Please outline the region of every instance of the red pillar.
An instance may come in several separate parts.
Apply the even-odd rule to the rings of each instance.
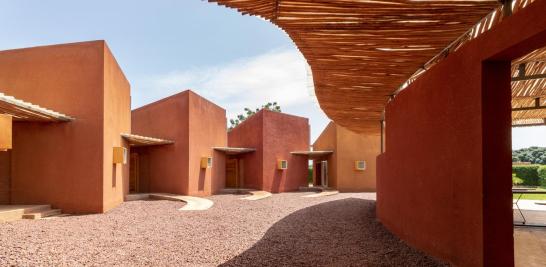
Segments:
[[[513,216],[512,211],[511,152],[511,70],[510,61],[485,61],[482,65],[482,135],[483,185],[483,240],[484,266],[514,266]]]

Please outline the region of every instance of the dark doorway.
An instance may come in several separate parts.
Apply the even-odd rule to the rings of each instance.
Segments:
[[[129,191],[130,193],[134,193],[139,192],[139,154],[137,153],[131,153],[130,156],[130,172],[129,187]]]
[[[320,161],[315,163],[314,172],[315,170],[315,186],[322,186],[322,164]]]
[[[10,204],[11,190],[11,151],[0,151],[0,204]]]

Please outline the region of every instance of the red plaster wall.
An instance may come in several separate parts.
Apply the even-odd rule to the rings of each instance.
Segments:
[[[172,140],[175,144],[169,145],[134,148],[133,151],[139,152],[141,159],[141,169],[146,172],[144,180],[149,183],[140,187],[150,192],[161,192],[188,195],[206,196],[218,191],[225,184],[225,164],[221,156],[213,152],[213,147],[227,146],[225,110],[191,91],[188,90],[137,109],[132,112],[132,132],[135,134]],[[209,169],[200,169],[200,163],[201,157],[208,157],[213,156],[213,167]]]
[[[359,134],[341,126],[336,126],[336,148],[334,152],[336,157],[337,184],[336,188],[342,192],[371,192],[376,191],[376,158],[380,153],[380,127],[379,123],[374,123],[376,126],[372,125],[366,128],[370,130],[365,133]],[[366,169],[362,171],[355,169],[355,161],[363,159],[366,163]],[[377,131],[374,134],[373,130]]]
[[[431,254],[460,266],[513,266],[513,229],[512,224],[510,102],[510,61],[546,44],[546,17],[542,15],[546,7],[546,1],[540,0],[509,18],[492,30],[471,42],[431,69],[389,103],[386,109],[386,152],[378,157],[377,212],[382,223],[393,232],[411,244]]]
[[[253,188],[276,193],[296,190],[301,186],[306,186],[308,162],[307,157],[297,156],[290,155],[290,152],[296,151],[309,150],[309,126],[308,119],[282,113],[266,110],[262,110],[245,121],[237,127],[229,132],[228,137],[228,143],[230,147],[238,147],[255,148],[256,152],[245,154],[242,157],[244,161],[244,187]],[[277,170],[277,160],[282,159],[288,160],[288,169],[283,171]]]
[[[101,212],[112,206],[116,200],[105,206],[103,204],[104,154],[103,128],[107,124],[103,118],[105,100],[115,106],[117,97],[105,99],[105,43],[101,41],[90,42],[0,51],[0,87],[3,93],[75,117],[75,121],[64,123],[38,123],[18,122],[14,123],[13,135],[11,199],[13,204],[28,204],[47,203],[59,208],[68,213],[86,213]],[[128,84],[122,81],[110,87],[119,89],[120,105],[126,105],[128,89]],[[126,126],[128,118],[118,118],[117,121]],[[112,77],[120,75],[118,71],[108,74]]]
[[[165,139],[174,141],[176,143],[169,145],[145,147],[131,150],[141,153],[141,170],[147,169],[147,171],[145,179],[149,184],[140,186],[146,188],[151,192],[157,192],[179,194],[188,194],[188,175],[189,171],[188,167],[189,157],[189,133],[188,129],[189,121],[189,91],[185,91],[180,93],[166,98],[134,110],[131,113],[132,133],[134,134]]]
[[[104,111],[103,142],[104,148],[103,153],[103,212],[113,208],[124,201],[124,196],[128,193],[129,187],[129,164],[113,164],[113,147],[124,147],[129,148],[127,142],[121,137],[120,133],[130,133],[131,129],[131,108],[130,85],[110,50],[105,43],[104,50]]]
[[[189,93],[189,137],[190,141],[189,148],[189,194],[194,195],[207,196],[224,188],[225,182],[225,158],[221,157],[213,151],[212,147],[225,147],[227,144],[227,123],[225,110],[191,91]],[[213,168],[203,169],[200,166],[201,157],[213,157]],[[216,160],[220,162],[215,163]]]
[[[267,110],[263,110],[263,153],[263,190],[276,193],[279,192],[296,191],[301,186],[307,186],[308,164],[308,158],[301,156],[294,156],[289,152],[298,151],[304,151],[309,149],[310,141],[310,129],[308,119],[300,117]],[[284,170],[277,170],[277,159],[288,160],[288,169]]]

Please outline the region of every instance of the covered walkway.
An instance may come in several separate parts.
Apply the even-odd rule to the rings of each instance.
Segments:
[[[364,134],[381,134],[381,154],[377,159],[378,217],[387,228],[416,247],[456,265],[469,266],[514,266],[514,245],[511,204],[510,155],[510,126],[544,125],[546,105],[543,92],[545,73],[543,48],[546,44],[545,0],[412,1],[404,0],[391,1],[235,0],[208,0],[236,9],[242,13],[265,18],[286,31],[311,65],[316,95],[322,109],[337,124]]]

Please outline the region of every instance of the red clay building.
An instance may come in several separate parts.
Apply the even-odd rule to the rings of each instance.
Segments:
[[[124,185],[128,177],[128,165],[113,164],[113,147],[127,147],[127,144],[119,134],[130,131],[130,86],[104,40],[89,42],[0,51],[0,92],[11,97],[4,97],[0,102],[0,113],[13,115],[3,126],[3,130],[12,127],[12,149],[0,153],[0,204],[50,204],[69,213],[94,213],[107,211],[122,202],[126,191]],[[24,104],[16,99],[22,100],[69,115],[48,117],[43,115],[53,112]],[[39,112],[20,113],[24,108]]]
[[[200,196],[211,195],[226,187],[248,187],[274,192],[293,191],[306,184],[307,158],[291,155],[291,151],[306,150],[309,145],[309,125],[307,119],[270,111],[260,111],[229,133],[229,148],[225,110],[191,91],[185,91],[130,112],[130,85],[104,41],[95,41],[4,51],[0,51],[0,129],[0,204],[49,204],[68,213],[97,213],[104,212],[120,204],[129,192],[156,192]]]
[[[394,98],[386,107],[386,151],[378,157],[377,213],[382,223],[390,230],[417,248],[459,266],[514,266],[514,248],[511,170],[511,118],[512,79],[511,62],[535,50],[546,46],[546,1],[535,1],[468,43],[429,70]]]
[[[227,142],[225,110],[191,91],[189,90],[163,99],[132,111],[132,133],[142,135],[159,137],[174,142],[173,144],[141,147],[134,146],[131,150],[131,171],[130,188],[132,192],[156,192],[198,196],[206,196],[217,192],[224,187],[224,181],[225,169],[222,154],[213,150],[213,147],[221,147],[226,146]],[[202,166],[202,160],[214,159],[211,166]]]
[[[379,126],[377,124],[377,134],[359,134],[337,124],[330,122],[312,146],[315,151],[309,153],[313,160],[313,175],[314,185],[332,187],[343,192],[371,191],[375,191],[376,187],[376,158],[380,153],[380,144],[381,140]]]
[[[310,129],[308,120],[309,119],[263,109],[243,122],[228,133],[228,140],[229,148],[216,148],[216,150],[224,152],[226,157],[226,187],[231,188],[236,187],[257,189],[275,193],[298,190],[300,186],[305,186],[307,182],[308,158],[290,154],[294,151],[308,150],[309,144]]]

